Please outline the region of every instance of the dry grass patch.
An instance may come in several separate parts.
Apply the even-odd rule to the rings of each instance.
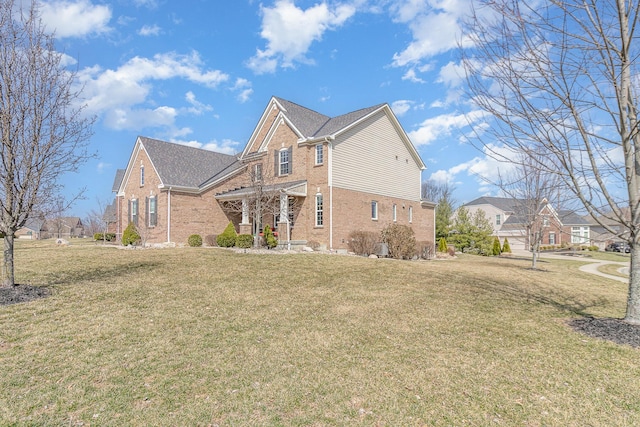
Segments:
[[[0,364],[0,424],[50,425],[416,425],[585,425],[640,425],[640,392],[632,379],[639,376],[638,350],[579,335],[565,325],[566,320],[584,315],[621,317],[625,306],[626,286],[580,272],[574,262],[541,261],[544,271],[528,270],[529,261],[467,257],[447,261],[409,262],[311,254],[273,256],[235,253],[221,249],[193,248],[153,250],[120,250],[93,245],[61,247],[20,243],[16,255],[18,282],[50,287],[51,297],[29,303],[0,307]]]

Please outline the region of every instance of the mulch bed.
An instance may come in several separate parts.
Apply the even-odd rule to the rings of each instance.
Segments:
[[[25,285],[17,285],[12,287],[0,287],[0,306],[8,305],[32,301],[37,299],[44,298],[50,295],[50,291],[45,287]]]
[[[625,322],[621,319],[609,318],[593,318],[587,317],[572,320],[568,323],[574,330],[590,337],[602,339],[623,345],[628,345],[635,348],[640,347],[640,325],[633,325]]]

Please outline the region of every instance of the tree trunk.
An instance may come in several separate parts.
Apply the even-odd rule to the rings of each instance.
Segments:
[[[4,268],[3,287],[10,287],[15,286],[14,267],[14,237],[15,237],[13,233],[7,233],[4,238]]]
[[[627,323],[640,325],[640,245],[635,243],[636,238],[633,237],[630,250],[631,254],[629,288],[625,320]]]

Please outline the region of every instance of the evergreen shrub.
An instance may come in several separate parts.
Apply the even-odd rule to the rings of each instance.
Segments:
[[[122,244],[126,246],[139,244],[141,238],[133,222],[130,222],[126,228],[123,233],[122,240]]]
[[[188,245],[191,247],[201,247],[203,242],[202,237],[198,234],[193,234],[188,237]]]
[[[223,232],[217,236],[216,241],[219,247],[233,247],[236,243],[237,233],[234,224],[230,221],[229,223]]]
[[[245,249],[250,248],[253,246],[253,242],[254,240],[253,235],[249,234],[239,234],[236,239],[236,246],[240,248],[244,248]]]

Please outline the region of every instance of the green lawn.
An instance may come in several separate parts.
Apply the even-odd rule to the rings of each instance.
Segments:
[[[580,272],[577,262],[542,260],[540,272],[528,269],[531,261],[467,256],[445,261],[413,262],[318,254],[274,255],[237,254],[227,250],[207,248],[123,250],[97,245],[54,246],[51,242],[18,242],[16,261],[18,282],[51,287],[52,297],[28,303],[0,307],[0,425],[76,425],[233,426],[256,425],[513,426],[640,426],[640,350],[580,335],[566,325],[567,320],[584,315],[623,317],[626,299],[626,285]]]

